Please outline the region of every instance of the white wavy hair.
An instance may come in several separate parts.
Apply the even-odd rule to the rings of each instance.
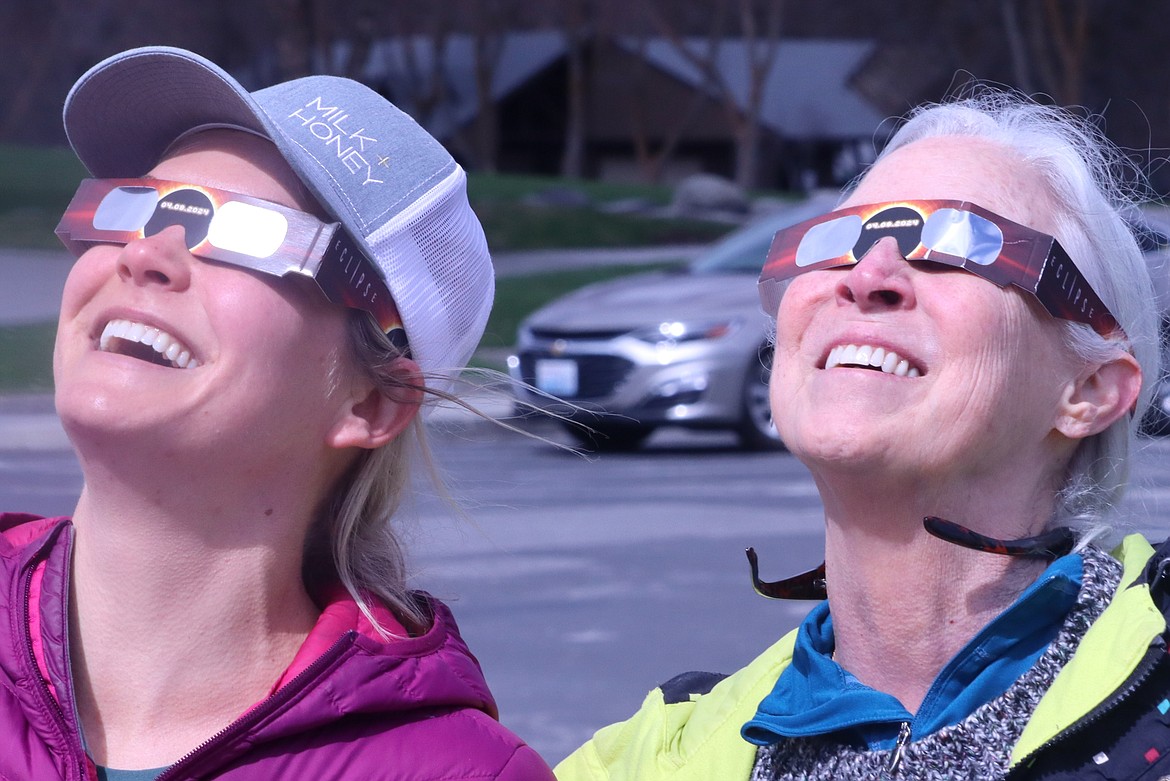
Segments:
[[[1003,146],[1024,161],[1046,184],[1056,211],[1056,237],[1124,329],[1125,338],[1104,338],[1082,323],[1062,322],[1069,347],[1088,364],[1100,364],[1128,350],[1142,367],[1143,383],[1135,412],[1121,418],[1105,431],[1083,441],[1070,460],[1052,523],[1102,530],[1106,517],[1119,502],[1127,486],[1133,442],[1140,421],[1150,401],[1155,379],[1160,376],[1159,314],[1155,308],[1150,272],[1131,227],[1138,214],[1136,204],[1143,180],[1135,165],[1091,122],[1064,109],[1042,105],[1014,93],[981,86],[968,94],[943,103],[922,105],[910,113],[885,146],[875,163],[895,150],[922,139],[947,136],[973,137]]]

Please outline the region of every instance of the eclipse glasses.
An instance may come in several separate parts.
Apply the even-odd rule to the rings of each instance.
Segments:
[[[76,257],[86,250],[85,244],[103,242],[122,244],[152,236],[176,224],[184,229],[187,250],[196,256],[279,277],[297,274],[314,280],[330,302],[369,312],[396,345],[405,351],[406,339],[400,316],[378,269],[340,223],[324,223],[313,215],[257,198],[198,185],[146,178],[142,179],[84,179],[56,228],[56,234]]]
[[[881,238],[893,237],[906,261],[926,261],[967,270],[1002,287],[1012,285],[1031,294],[1055,317],[1089,325],[1098,333],[1106,337],[1121,327],[1055,238],[1019,224],[969,202],[946,200],[910,200],[847,207],[797,224],[776,233],[758,282],[762,308],[774,318],[786,282],[807,271],[855,265]]]

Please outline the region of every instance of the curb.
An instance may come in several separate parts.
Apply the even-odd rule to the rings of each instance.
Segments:
[[[72,446],[53,407],[52,395],[0,395],[0,452],[58,452],[71,451]],[[424,406],[423,419],[428,427],[445,428],[494,425],[490,419],[510,419],[515,415],[510,396],[506,390],[485,390],[483,386],[469,384],[466,391],[458,396],[481,414],[449,402],[441,401]]]
[[[0,451],[56,451],[71,450],[71,445],[54,410],[52,393],[27,393],[23,394],[0,395]]]
[[[71,449],[71,445],[56,415],[52,413],[22,414],[0,414],[0,450],[9,451],[66,451]]]

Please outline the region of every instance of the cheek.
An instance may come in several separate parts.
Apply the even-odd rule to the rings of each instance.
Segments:
[[[815,288],[811,289],[807,283],[808,275],[798,277],[790,282],[782,295],[776,316],[776,333],[778,344],[782,340],[787,343],[800,333],[811,316],[811,309],[817,296]]]
[[[772,371],[769,392],[773,418],[782,435],[788,433],[791,437],[794,418],[798,420],[805,411],[802,406],[805,395],[800,391],[810,379],[815,363],[815,356],[804,355],[802,351],[805,335],[809,332],[812,319],[812,307],[807,300],[790,290],[783,299],[777,317]]]
[[[228,330],[236,333],[245,352],[253,355],[254,365],[279,378],[289,395],[304,393],[318,400],[321,392],[330,393],[344,374],[348,353],[347,312],[326,302],[316,292],[312,296],[302,295],[300,290],[288,290],[284,280],[269,281],[246,275],[240,284],[218,296],[215,304],[223,316],[219,320]]]
[[[62,322],[78,312],[111,277],[115,272],[114,262],[121,247],[99,245],[90,248],[77,259],[71,268],[62,291],[60,315]]]
[[[829,293],[815,274],[807,274],[792,280],[781,300],[776,317],[775,344],[775,353],[780,364],[792,362],[800,353],[806,338],[813,327],[817,312],[823,311],[828,300]]]
[[[1052,418],[1064,384],[1075,370],[1063,341],[1059,323],[1038,307],[1033,308],[1024,298],[1013,291],[996,291],[996,295],[979,302],[970,300],[961,320],[951,320],[951,328],[940,331],[947,341],[943,350],[963,359],[955,364],[968,395],[962,399],[956,425],[963,421],[980,422],[990,428],[1004,428],[1004,436],[1010,436],[1013,426],[1021,436],[1026,421],[1046,425]]]

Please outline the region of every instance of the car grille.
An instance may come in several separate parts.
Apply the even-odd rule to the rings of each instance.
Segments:
[[[561,339],[569,341],[607,341],[621,336],[629,332],[629,328],[585,331],[579,330],[563,330],[552,328],[535,328],[530,329],[531,335],[538,339],[556,340]]]
[[[560,356],[547,352],[525,352],[520,355],[520,371],[522,379],[529,384],[535,384],[535,364],[538,359],[545,358],[572,359],[578,364],[578,392],[572,399],[593,399],[610,395],[626,378],[634,366],[632,362],[620,357],[604,355],[586,355]]]

